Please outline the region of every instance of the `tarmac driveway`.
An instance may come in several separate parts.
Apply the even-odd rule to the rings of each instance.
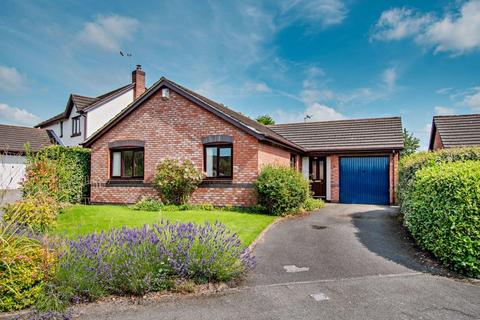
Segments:
[[[159,302],[148,302],[142,301],[138,304],[121,302],[98,303],[76,308],[75,313],[83,319],[383,319],[480,319],[480,284],[441,276],[445,271],[438,267],[415,248],[397,220],[395,208],[377,206],[339,205],[332,204],[316,213],[303,217],[286,220],[273,226],[256,246],[257,267],[250,274],[243,286],[216,295],[165,298]]]

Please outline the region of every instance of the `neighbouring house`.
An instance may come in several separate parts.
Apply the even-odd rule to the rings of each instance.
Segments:
[[[267,164],[290,165],[305,174],[311,181],[314,195],[333,202],[386,204],[395,202],[395,189],[397,178],[398,155],[403,146],[401,119],[397,117],[372,119],[301,123],[284,125],[266,126],[165,78],[162,78],[136,100],[87,139],[82,145],[91,148],[91,203],[133,203],[144,195],[154,195],[153,182],[157,164],[164,158],[191,159],[207,176],[191,198],[192,203],[208,202],[218,205],[250,206],[256,201],[253,183],[262,167]]]
[[[96,97],[88,97],[75,94],[71,94],[64,111],[57,115],[36,125],[36,127],[53,130],[65,146],[73,146],[80,145],[89,137],[145,91],[145,73],[138,64],[136,68],[132,73],[132,83],[121,87]]]
[[[36,152],[46,146],[60,143],[54,132],[50,130],[18,126],[0,124],[0,190],[11,190],[20,188],[20,184],[25,174],[25,167],[27,147],[29,152]]]
[[[480,114],[471,114],[467,115],[434,116],[431,129],[429,148],[430,151],[434,151],[439,149],[472,146],[480,146]]]

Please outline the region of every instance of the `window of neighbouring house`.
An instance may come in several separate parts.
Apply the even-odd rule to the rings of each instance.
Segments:
[[[296,167],[296,155],[294,154],[290,154],[290,164],[291,168],[296,169],[297,165]]]
[[[63,121],[60,121],[60,125],[59,123],[60,127],[60,132],[59,136],[60,138],[63,137]]]
[[[77,116],[72,118],[72,136],[79,136],[81,134],[80,127],[80,116]]]
[[[123,149],[119,150],[111,150],[111,174],[112,178],[135,178],[139,179],[144,177],[144,149]]]
[[[208,178],[232,178],[233,169],[232,150],[232,145],[206,145],[204,148],[204,169]]]

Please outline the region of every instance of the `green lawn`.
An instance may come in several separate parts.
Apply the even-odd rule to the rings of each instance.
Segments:
[[[218,221],[224,224],[236,232],[237,232],[244,245],[248,245],[257,237],[259,233],[275,220],[277,217],[265,215],[214,210],[213,211],[193,210],[166,212],[152,212],[132,210],[126,206],[112,205],[74,205],[59,215],[56,226],[51,230],[53,234],[75,237],[77,235],[84,234],[117,228],[124,226],[132,227],[136,227],[159,222],[163,219],[173,222],[191,222],[200,224],[207,221],[211,223]]]

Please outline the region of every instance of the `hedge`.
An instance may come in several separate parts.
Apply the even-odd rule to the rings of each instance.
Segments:
[[[88,195],[89,191],[90,155],[90,150],[79,147],[68,147],[55,145],[46,147],[35,153],[28,154],[27,159],[26,174],[26,178],[23,184],[23,193],[25,197],[29,196],[33,197],[39,192],[43,192],[61,202],[79,203]]]
[[[414,180],[416,172],[423,168],[446,162],[452,162],[472,160],[480,160],[480,147],[467,147],[465,148],[444,149],[434,152],[420,152],[401,159],[399,169],[398,197],[401,207],[405,198],[408,198],[409,189]]]
[[[480,161],[464,161],[466,162],[442,163],[426,167],[416,172],[414,182],[409,186],[408,197],[403,199],[404,223],[420,246],[425,249],[430,251],[446,265],[457,271],[473,277],[480,277]],[[455,156],[459,157],[459,151],[454,151]],[[445,156],[445,152],[440,156]]]

